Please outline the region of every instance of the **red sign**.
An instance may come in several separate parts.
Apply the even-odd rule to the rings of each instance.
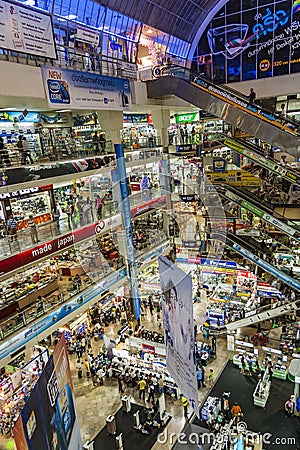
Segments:
[[[155,199],[143,204],[143,205],[138,206],[131,209],[131,216],[134,217],[137,215],[144,213],[152,209],[159,208],[165,205],[166,203],[166,196],[163,196],[156,199]]]
[[[148,353],[155,354],[155,346],[150,345],[146,344],[142,344],[142,349],[143,351]]]

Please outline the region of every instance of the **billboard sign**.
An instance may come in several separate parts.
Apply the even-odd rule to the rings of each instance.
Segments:
[[[66,106],[77,109],[91,110],[92,109],[98,110],[102,109],[121,110],[127,109],[130,105],[130,83],[128,79],[105,76],[98,74],[65,69],[42,66],[41,68],[44,86],[49,106],[52,107]]]
[[[57,58],[51,16],[31,8],[4,0],[0,0],[0,48],[28,54],[35,55],[55,59]]]
[[[159,267],[161,287],[163,297],[162,306],[164,329],[164,334],[166,346],[166,362],[168,371],[198,417],[199,417],[198,391],[197,386],[195,356],[194,325],[192,288],[192,280],[190,276],[177,267],[169,260],[165,257],[160,256],[159,259]]]

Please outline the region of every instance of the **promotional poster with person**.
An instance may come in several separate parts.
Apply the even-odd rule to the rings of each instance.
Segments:
[[[192,286],[192,278],[174,265],[171,261],[164,257],[159,257],[159,264],[160,280],[163,300],[162,307],[165,339],[167,352],[166,361],[168,371],[178,386],[181,392],[188,401],[197,416],[199,416],[198,397],[194,351],[195,344],[193,326],[194,322],[193,311]]]
[[[17,450],[82,450],[82,443],[72,388],[72,383],[68,357],[66,347],[64,336],[62,336],[55,349],[38,381],[24,407],[18,419],[14,428],[14,439]]]

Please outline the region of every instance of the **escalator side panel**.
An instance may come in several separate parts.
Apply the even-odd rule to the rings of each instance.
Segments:
[[[271,144],[275,147],[278,147],[297,158],[297,150],[300,143],[298,137],[283,130],[262,119],[257,115],[250,114],[246,109],[225,99],[219,98],[202,89],[198,86],[177,77],[167,76],[152,80],[147,82],[147,90],[149,98],[156,98],[168,96],[172,94],[222,119],[236,127]]]

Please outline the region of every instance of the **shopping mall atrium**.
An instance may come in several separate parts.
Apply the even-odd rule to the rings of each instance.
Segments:
[[[0,0],[0,449],[33,450],[242,450],[300,450],[300,306],[300,104],[300,0]]]

